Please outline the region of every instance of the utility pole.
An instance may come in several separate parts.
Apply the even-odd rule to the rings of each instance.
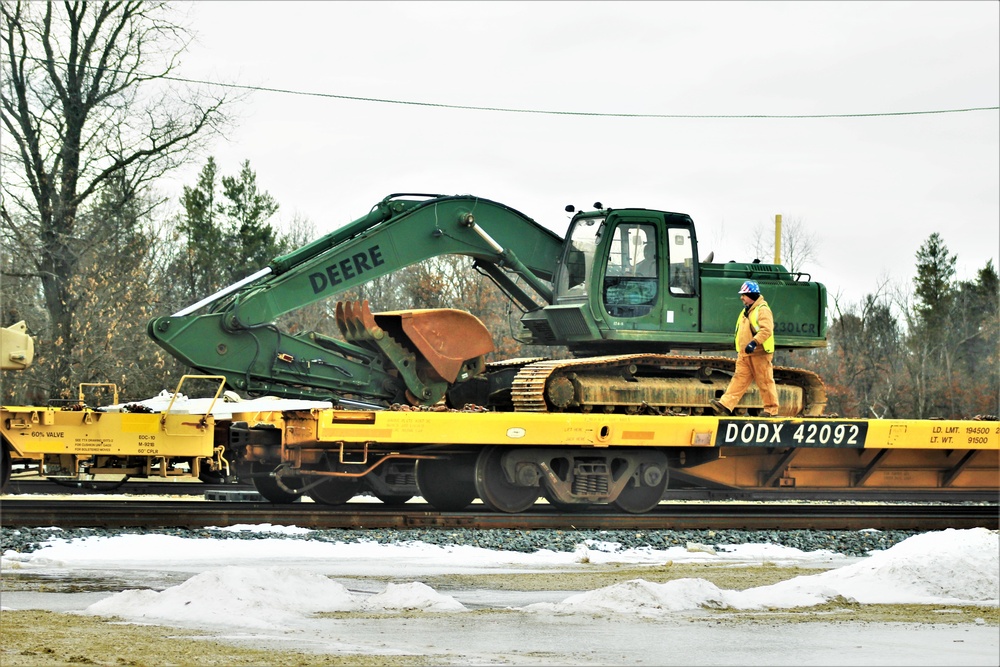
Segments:
[[[774,256],[774,264],[780,264],[781,240],[781,227],[782,217],[780,213],[775,216],[775,233]]]

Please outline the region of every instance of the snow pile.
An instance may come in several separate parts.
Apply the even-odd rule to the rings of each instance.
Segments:
[[[650,616],[706,609],[756,610],[815,606],[838,598],[862,604],[951,604],[996,607],[1000,598],[1000,540],[998,532],[980,528],[922,533],[864,559],[842,559],[839,568],[830,564],[838,555],[821,551],[809,553],[773,545],[744,545],[702,549],[619,549],[615,543],[589,542],[574,552],[504,552],[468,546],[436,546],[418,542],[383,544],[373,542],[341,543],[266,537],[246,540],[185,538],[168,535],[123,535],[69,540],[57,538],[31,554],[5,553],[3,568],[29,568],[57,573],[139,571],[192,573],[184,583],[161,590],[126,590],[88,606],[84,613],[135,620],[268,627],[325,612],[461,612],[467,609],[460,600],[437,592],[417,579],[445,573],[496,573],[578,571],[603,563],[656,564],[694,562],[734,565],[758,562],[834,566],[820,573],[742,591],[724,590],[701,578],[685,578],[660,584],[638,579],[568,596],[560,602],[537,602],[513,608],[532,613],[565,614],[634,614]],[[351,592],[331,577],[358,577],[362,582],[383,576],[412,582],[374,586],[364,593]],[[247,525],[238,529],[298,535],[303,529]]]
[[[282,564],[291,567],[347,576],[415,576],[448,572],[508,571],[511,567],[535,570],[543,567],[576,565],[577,557],[574,553],[543,550],[532,553],[493,550],[464,545],[440,546],[417,542],[385,544],[369,541],[347,543],[264,537],[244,540],[224,539],[200,539],[161,534],[124,534],[111,537],[100,536],[72,539],[55,537],[34,552],[23,554],[11,551],[4,553],[0,563],[3,568],[44,569],[53,567],[150,569],[163,572],[198,571],[221,564],[253,566]],[[308,529],[276,527],[272,530],[253,530],[257,533],[284,532],[291,534]],[[630,554],[622,552],[616,560],[630,563]]]
[[[361,608],[366,611],[437,611],[441,612],[466,611],[466,607],[452,597],[438,593],[432,588],[420,582],[413,582],[405,584],[399,584],[389,583],[385,591],[373,595],[362,602]]]
[[[510,571],[511,567],[533,571],[554,567],[619,564],[708,563],[751,564],[765,562],[781,565],[820,565],[828,568],[856,560],[824,549],[811,552],[772,544],[749,544],[729,546],[711,553],[679,547],[658,550],[650,548],[622,548],[619,543],[584,541],[573,553],[543,549],[534,552],[500,551],[467,545],[435,545],[419,542],[378,543],[373,541],[339,542],[265,537],[270,534],[296,536],[313,532],[306,528],[261,524],[233,526],[223,530],[230,532],[247,532],[266,536],[253,539],[199,539],[163,534],[97,536],[69,539],[59,537],[57,532],[41,548],[29,553],[5,552],[0,562],[2,568],[41,569],[52,567],[96,568],[109,566],[164,571],[197,571],[223,563],[233,565],[272,565],[278,563],[344,575],[418,576],[425,574],[495,571]]]
[[[310,562],[323,561],[336,555],[338,545],[314,541],[267,538],[247,540],[215,539],[196,539],[164,534],[123,534],[110,537],[96,536],[70,540],[55,537],[38,550],[28,554],[8,552],[3,555],[2,566],[8,567],[17,562],[23,569],[38,566],[56,566],[86,568],[114,567],[168,571],[197,571],[223,563],[237,565],[256,565],[299,560]]]
[[[279,568],[259,568],[231,566],[200,573],[183,583],[160,592],[149,590],[125,590],[86,607],[85,614],[118,617],[133,621],[148,621],[188,623],[194,622],[208,626],[229,625],[234,622],[247,627],[265,629],[325,612],[465,611],[465,607],[452,597],[440,594],[422,583],[389,584],[383,592],[368,596],[352,593],[344,586],[322,575],[306,572],[292,572]]]
[[[220,527],[214,526],[208,526],[205,530],[213,530],[223,532],[227,532],[238,533],[242,532],[258,534],[299,535],[304,535],[313,532],[313,529],[305,528],[297,526],[292,526],[276,525],[268,523],[260,524],[235,524],[231,526]]]
[[[997,606],[1000,602],[1000,539],[997,532],[985,529],[949,530],[917,535],[859,562],[815,575],[797,577],[777,584],[740,591],[725,591],[702,579],[681,579],[659,584],[638,579],[571,596],[559,603],[536,603],[522,608],[527,611],[549,613],[633,613],[648,615],[703,608],[728,608],[738,610],[751,610],[815,606],[839,598],[863,604],[943,604]]]
[[[206,625],[225,625],[234,622],[253,628],[267,628],[315,613],[329,611],[353,611],[359,606],[353,595],[342,585],[318,574],[288,571],[278,568],[256,568],[229,566],[198,574],[179,585],[160,592],[149,590],[126,590],[99,601],[86,608],[86,614],[119,617],[134,621],[200,622]]]
[[[263,397],[255,399],[242,399],[231,391],[216,399],[210,397],[204,398],[191,398],[183,394],[175,394],[171,391],[163,390],[157,396],[142,400],[107,406],[101,409],[105,412],[120,412],[138,405],[156,413],[165,412],[169,408],[171,414],[190,414],[199,415],[208,414],[210,409],[212,415],[219,419],[231,419],[234,414],[273,411],[324,409],[332,408],[332,402],[300,399],[288,399],[276,397]]]
[[[654,615],[659,613],[694,610],[705,607],[723,608],[729,606],[725,600],[726,592],[704,579],[684,578],[661,584],[636,579],[568,597],[562,603],[537,603],[521,608],[526,611],[560,613],[599,613],[603,612],[626,613],[636,613],[642,615]]]
[[[972,604],[997,606],[1000,599],[1000,558],[998,533],[983,528],[968,530],[950,530],[916,535],[882,552],[876,552],[869,558],[854,564],[809,577],[800,577],[768,587],[779,591],[817,591],[824,587],[849,600],[864,604]]]

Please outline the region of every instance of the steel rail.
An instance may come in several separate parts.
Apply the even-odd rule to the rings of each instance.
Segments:
[[[8,498],[0,502],[0,524],[5,528],[55,526],[65,528],[179,528],[190,529],[264,523],[320,529],[336,528],[447,529],[543,529],[666,530],[735,529],[758,530],[936,530],[980,527],[1000,529],[997,506],[986,504],[967,505],[752,503],[662,503],[650,513],[637,515],[618,513],[607,507],[580,513],[557,513],[540,504],[521,514],[507,514],[485,511],[478,504],[462,512],[439,512],[427,505],[411,504],[393,510],[380,503],[349,503],[335,508],[311,503],[276,504],[252,502],[144,500],[119,501],[71,499],[67,500]]]
[[[668,488],[664,497],[666,501],[818,501],[873,502],[950,503],[991,503],[1000,505],[1000,496],[996,491],[955,489],[920,490],[863,488],[841,489],[792,488],[768,489]],[[88,483],[62,482],[37,479],[20,480],[11,478],[5,493],[9,495],[80,495],[110,493],[135,496],[148,495],[200,496],[232,493],[247,496],[257,496],[252,484],[215,484],[196,481],[165,481],[131,480],[119,485],[107,482]]]

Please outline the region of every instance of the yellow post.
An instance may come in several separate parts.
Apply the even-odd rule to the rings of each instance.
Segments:
[[[775,234],[774,257],[774,264],[780,264],[781,238],[781,223],[782,217],[780,213],[775,216]]]

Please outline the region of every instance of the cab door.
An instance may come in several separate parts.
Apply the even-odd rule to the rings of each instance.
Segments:
[[[655,329],[660,303],[660,257],[657,249],[660,244],[656,224],[630,221],[615,225],[610,231],[611,235],[607,248],[606,265],[601,293],[603,309],[612,320],[614,329]]]
[[[668,224],[665,229],[665,285],[662,316],[663,328],[668,331],[697,332],[699,324],[699,303],[700,305],[698,266],[695,239],[692,226],[688,224]]]
[[[602,305],[613,330],[671,331],[696,331],[698,319],[698,288],[697,263],[691,226],[683,223],[668,224],[663,218],[643,217],[630,217],[609,225],[610,238],[603,245],[606,250],[604,277],[600,296]]]

